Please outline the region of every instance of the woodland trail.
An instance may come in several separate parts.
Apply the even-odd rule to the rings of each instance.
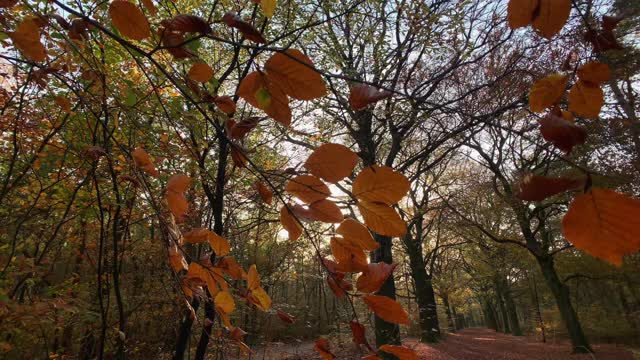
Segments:
[[[608,344],[594,346],[595,354],[572,355],[569,343],[542,343],[526,337],[517,337],[496,332],[490,329],[478,328],[472,328],[449,334],[440,343],[432,345],[421,344],[411,337],[404,342],[405,346],[413,348],[419,355],[421,359],[430,360],[585,360],[591,359],[602,360],[633,360],[637,358],[624,348]],[[304,342],[296,346],[285,345],[279,348],[272,348],[267,351],[256,354],[252,359],[293,360],[300,359],[311,360],[322,359],[313,350],[313,342]],[[355,353],[350,347],[335,351],[338,359],[360,359],[361,355]]]

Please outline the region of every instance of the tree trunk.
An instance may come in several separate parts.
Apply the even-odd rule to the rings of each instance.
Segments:
[[[574,353],[592,353],[593,351],[584,333],[578,317],[571,302],[568,288],[561,281],[558,276],[554,267],[553,257],[548,256],[536,257],[541,269],[546,282],[554,296],[557,305],[570,337],[572,344]]]
[[[496,331],[498,331],[498,326],[494,311],[490,301],[488,300],[484,302],[483,310],[485,321],[485,326]]]
[[[188,341],[190,337],[193,320],[191,313],[188,309],[185,313],[184,319],[181,324],[180,329],[177,340],[173,360],[180,360],[184,359],[184,354],[187,347]],[[191,304],[192,307],[195,313],[199,306],[199,300],[195,297]]]
[[[496,298],[499,310],[500,310],[501,322],[501,329],[504,334],[511,332],[509,322],[505,305],[501,295],[502,295],[497,286],[496,287]]]
[[[420,341],[428,343],[436,342],[440,336],[440,331],[437,314],[437,307],[431,278],[427,273],[422,254],[422,246],[419,239],[412,239],[408,232],[404,239],[407,249],[407,254],[409,255],[411,268],[411,275],[415,284],[415,294],[418,307],[420,331]]]
[[[443,305],[444,305],[450,332],[456,332],[456,325],[452,315],[448,297],[447,293],[442,295]]]
[[[517,336],[522,336],[523,334],[518,319],[516,307],[510,289],[505,289],[503,294],[505,299],[505,303],[511,328],[512,335]]]
[[[376,344],[378,347],[386,344],[400,344],[400,338],[399,325],[385,321],[376,315],[374,320],[375,326]],[[393,262],[391,248],[391,238],[377,234],[374,234],[374,238],[380,245],[380,247],[371,253],[371,262],[383,262],[390,264]],[[393,276],[389,276],[384,283],[376,295],[385,296],[395,300],[396,298],[396,289]]]

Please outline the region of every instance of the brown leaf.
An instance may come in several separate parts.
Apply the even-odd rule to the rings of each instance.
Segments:
[[[134,4],[128,1],[122,0],[113,0],[109,7],[109,14],[114,26],[117,28],[120,33],[129,38],[140,41],[150,36],[151,35],[149,23],[142,11]]]
[[[236,109],[236,105],[232,98],[228,96],[224,95],[226,96],[219,96],[213,97],[213,99],[212,100],[221,111],[229,115],[235,113]]]
[[[262,35],[254,26],[247,22],[242,19],[237,13],[231,12],[227,12],[222,19],[224,23],[233,28],[237,29],[242,33],[244,37],[254,42],[265,45],[266,41]]]
[[[587,134],[584,129],[560,117],[553,114],[549,114],[540,120],[539,119],[541,133],[544,139],[552,143],[553,145],[566,153],[570,153],[574,146],[583,144],[586,140]]]
[[[366,338],[366,331],[365,326],[354,320],[350,321],[350,327],[352,332],[353,338],[353,342],[357,345],[365,345],[370,351],[374,351],[368,342]]]
[[[40,22],[38,18],[25,18],[18,26],[14,32],[9,33],[9,35],[12,40],[13,44],[22,54],[26,58],[33,61],[40,62],[46,60],[46,50],[44,46],[40,41]]]
[[[608,65],[600,62],[594,61],[595,62],[590,62],[583,65],[577,70],[577,74],[580,80],[592,85],[597,86],[610,80],[611,74],[610,70]]]
[[[295,323],[295,318],[291,315],[283,311],[278,309],[277,311],[277,315],[280,319],[282,321],[286,323],[291,324]]]
[[[162,39],[163,45],[166,49],[174,58],[178,59],[182,59],[197,56],[181,44],[185,41],[183,34],[180,32],[165,30],[163,30],[161,34],[162,34]]]
[[[305,163],[305,168],[312,174],[330,183],[336,183],[351,174],[359,159],[357,155],[344,145],[327,143],[320,146],[311,154]]]
[[[409,318],[407,314],[398,302],[386,296],[370,295],[365,295],[362,299],[378,317],[388,322],[399,324],[409,324]]]
[[[355,110],[361,110],[369,105],[389,97],[392,96],[392,92],[384,90],[380,90],[370,85],[364,84],[353,85],[350,89],[349,104]]]
[[[620,266],[624,255],[638,252],[640,248],[640,201],[623,194],[606,189],[598,188],[593,188],[590,192],[576,196],[562,222],[562,230],[566,239],[576,247],[594,256],[616,265]]]
[[[230,137],[237,140],[241,140],[265,118],[257,117],[249,117],[242,120],[236,123],[233,119],[227,120],[227,131]]]
[[[254,185],[263,202],[264,202],[269,205],[271,205],[272,204],[273,194],[269,188],[263,183],[259,181],[257,181]]]
[[[515,29],[527,26],[532,23],[534,16],[539,5],[539,0],[510,0],[508,4],[507,12],[508,10],[507,18],[510,29]]]
[[[136,148],[131,154],[135,165],[142,170],[148,174],[155,177],[159,177],[159,172],[157,171],[153,162],[146,151],[142,148]]]
[[[516,196],[522,200],[529,201],[541,201],[554,195],[568,191],[577,189],[583,186],[585,182],[584,179],[558,178],[552,178],[528,174],[527,173],[518,184]]]

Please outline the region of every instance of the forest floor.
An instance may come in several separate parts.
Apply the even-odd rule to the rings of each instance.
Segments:
[[[591,359],[604,360],[633,360],[638,359],[628,350],[620,346],[605,344],[594,346],[595,354],[571,355],[570,343],[542,343],[526,337],[518,337],[502,334],[489,329],[473,328],[449,334],[438,344],[430,345],[421,344],[414,338],[405,339],[404,345],[413,348],[419,355],[421,359],[438,360],[563,360],[587,360]],[[321,358],[313,351],[313,342],[302,342],[296,345],[286,344],[273,344],[257,351],[250,359],[289,360],[315,360]],[[344,348],[334,349],[338,359],[360,359],[361,355],[355,352],[352,346],[345,346]]]

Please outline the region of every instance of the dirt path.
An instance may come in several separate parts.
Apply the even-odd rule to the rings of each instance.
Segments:
[[[635,360],[634,356],[627,350],[613,345],[594,345],[595,355],[570,355],[571,349],[569,343],[559,343],[553,344],[536,342],[529,338],[506,335],[487,329],[474,328],[476,329],[467,329],[454,334],[448,334],[444,340],[434,345],[427,345],[419,343],[414,339],[407,339],[404,345],[412,348],[417,351],[421,359],[430,360],[592,360]],[[302,342],[298,344],[273,344],[257,352],[251,359],[288,360],[312,360],[321,359],[313,350],[313,342]],[[340,349],[334,349],[339,359],[360,359],[361,355],[357,354],[351,346]]]
[[[595,355],[570,355],[571,349],[569,343],[554,344],[535,342],[531,339],[506,335],[487,329],[467,329],[457,333],[447,335],[446,339],[440,343],[432,346],[420,344],[415,341],[407,341],[406,345],[414,347],[422,359],[445,360],[563,360],[585,360],[589,359],[608,360],[634,360],[633,355],[628,351],[613,345],[594,345]]]

